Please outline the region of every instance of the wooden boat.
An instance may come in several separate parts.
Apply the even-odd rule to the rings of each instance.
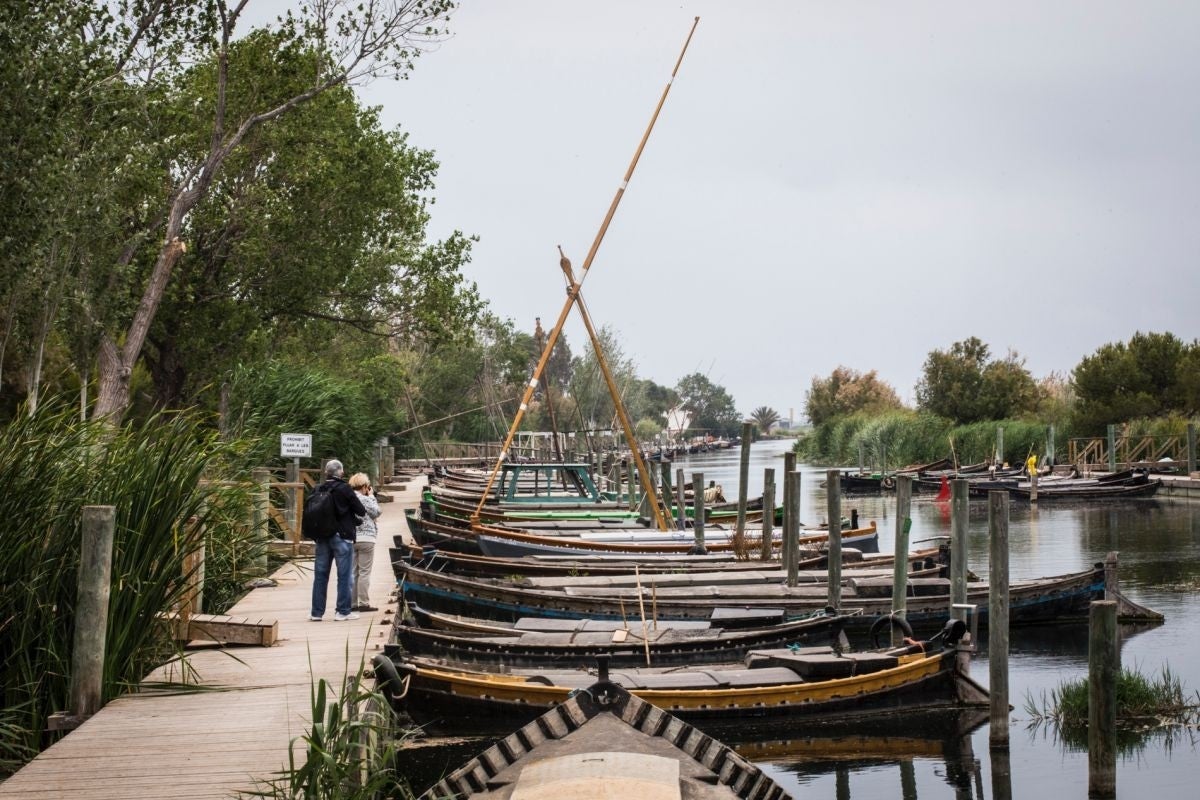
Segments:
[[[517,582],[467,578],[428,571],[406,563],[395,564],[405,599],[433,611],[490,619],[515,620],[525,616],[604,619],[628,619],[641,601],[657,619],[709,619],[720,610],[775,611],[784,619],[806,616],[827,606],[829,588],[823,583],[804,583],[791,588],[777,581],[751,584],[669,587],[659,588],[650,575],[637,586],[563,588],[558,590],[526,587]],[[1086,620],[1090,601],[1105,598],[1105,565],[1097,564],[1094,568],[1075,573],[1013,583],[1010,588],[1010,625]],[[891,614],[892,579],[843,577],[840,607],[863,609],[863,615],[846,621],[849,630],[869,627],[877,618]],[[905,616],[912,626],[926,629],[941,625],[948,615],[950,603],[949,582],[946,578],[918,578],[910,580]],[[1134,603],[1120,593],[1115,580],[1115,565],[1109,591],[1121,604],[1118,612],[1123,621],[1162,622],[1162,615]],[[968,583],[967,602],[974,605],[981,627],[988,623],[988,585],[977,581]]]
[[[515,558],[493,557],[405,545],[401,536],[395,536],[396,547],[390,548],[391,561],[407,560],[433,570],[478,577],[505,577],[509,576],[631,574],[638,569],[644,574],[659,572],[746,571],[778,568],[781,562],[737,558],[732,552],[703,555],[658,555],[643,557],[631,554],[596,554],[538,555]],[[865,554],[854,548],[842,547],[842,570],[894,567],[894,554]],[[948,550],[945,546],[914,551],[908,555],[911,570],[928,569],[946,562]],[[811,548],[800,551],[798,570],[824,569],[828,568],[828,552],[819,548]]]
[[[422,795],[420,800],[454,800],[519,797],[562,798],[595,796],[588,790],[602,780],[607,797],[644,798],[678,797],[699,800],[788,800],[791,796],[750,761],[727,746],[607,680],[598,680],[552,707],[454,771]]]
[[[662,532],[654,530],[620,531],[596,530],[561,534],[536,533],[499,525],[479,525],[472,528],[425,519],[411,512],[406,518],[414,540],[420,545],[458,552],[504,557],[544,554],[614,554],[619,553],[645,555],[662,554],[686,554],[693,550],[695,538],[693,531],[674,531]],[[844,546],[867,552],[878,552],[878,532],[873,520],[867,527],[841,531]],[[733,532],[726,527],[705,528],[705,548],[710,553],[733,552]],[[829,533],[805,528],[801,533],[799,543],[802,548],[817,546],[827,541]],[[747,530],[746,540],[753,551],[761,531]],[[780,531],[775,531],[776,547],[781,544]],[[487,537],[489,551],[485,551],[483,537]]]
[[[742,663],[704,666],[700,669],[620,669],[609,673],[609,678],[643,700],[690,723],[718,725],[757,719],[787,720],[814,719],[825,721],[915,708],[960,707],[987,704],[987,692],[967,675],[968,654],[957,646],[967,626],[951,620],[932,642],[895,649],[862,653],[839,652],[829,647],[789,648],[755,651]],[[395,661],[381,654],[374,659],[377,677],[383,675],[383,693],[428,733],[450,735],[505,730],[540,715],[596,681],[590,671],[554,669],[479,671],[406,656]]]
[[[844,616],[822,611],[807,619],[755,628],[737,629],[686,626],[677,628],[673,622],[642,623],[637,617],[628,623],[615,622],[543,620],[538,627],[549,627],[557,621],[559,630],[530,630],[513,626],[504,634],[486,634],[426,629],[398,619],[393,631],[393,644],[385,645],[385,654],[397,659],[403,654],[438,659],[482,668],[502,664],[509,668],[584,668],[595,665],[597,656],[608,656],[612,666],[633,667],[649,663],[656,666],[722,663],[743,659],[753,650],[824,644],[837,641]]]
[[[1124,480],[1116,480],[1105,482],[1092,479],[1068,479],[1044,484],[1039,480],[1037,495],[1039,501],[1081,500],[1086,501],[1143,498],[1152,497],[1162,485],[1161,479],[1149,479],[1145,472]],[[1030,500],[1033,488],[1027,483],[1022,483],[1007,489],[1013,496]]]

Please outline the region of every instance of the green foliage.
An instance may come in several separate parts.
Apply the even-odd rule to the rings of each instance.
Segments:
[[[863,412],[835,418],[814,427],[808,434],[798,439],[794,448],[800,458],[810,463],[846,464],[857,463],[860,443],[868,462],[878,465],[884,447],[888,466],[892,468],[912,463],[925,463],[949,456],[949,435],[953,426],[949,421],[939,417],[906,409],[898,409],[878,414]]]
[[[277,798],[281,800],[336,798],[343,800],[374,800],[378,798],[413,797],[404,778],[396,773],[395,764],[398,742],[393,735],[394,721],[389,703],[380,692],[367,689],[364,682],[364,671],[361,664],[356,674],[344,681],[345,689],[340,697],[334,695],[325,679],[321,678],[310,690],[312,727],[304,734],[291,742],[287,768],[266,782],[263,789],[240,793],[238,797]]]
[[[949,351],[934,350],[929,354],[923,367],[923,374],[916,388],[918,407],[922,410],[962,423],[1016,417],[1032,412],[1040,401],[1038,386],[1024,366],[1024,361],[1012,350],[1003,360],[989,360],[989,347],[975,336],[952,345]]]
[[[761,434],[765,435],[770,433],[772,427],[778,423],[780,418],[778,412],[771,408],[764,406],[760,406],[751,413],[750,418],[754,423]]]
[[[1032,452],[1042,458],[1047,444],[1047,426],[1040,423],[1015,420],[988,420],[954,428],[949,434],[954,443],[954,448],[960,464],[973,464],[991,461],[995,455],[998,429],[1004,428],[1004,452],[1000,454],[1001,462],[1017,465],[1023,464]]]
[[[313,458],[339,458],[352,471],[370,461],[372,444],[399,425],[398,412],[377,406],[385,398],[377,397],[374,405],[366,390],[370,382],[337,377],[315,366],[297,366],[281,362],[270,362],[264,365],[238,367],[229,385],[229,409],[223,427],[229,438],[245,441],[239,462],[243,468],[284,463],[279,455],[280,433],[303,432],[313,435]],[[390,363],[380,370],[385,377]]]
[[[876,413],[901,407],[901,403],[894,389],[885,382],[880,380],[874,369],[864,374],[840,365],[825,379],[814,377],[806,399],[806,414],[813,425],[819,425],[836,417],[842,417],[862,411]]]
[[[1071,374],[1078,399],[1075,409],[1075,427],[1083,435],[1102,435],[1108,424],[1118,423],[1140,417],[1149,417],[1176,412],[1196,414],[1200,406],[1200,342],[1185,345],[1171,333],[1138,333],[1127,343],[1104,344],[1093,354],[1082,359]]]
[[[682,408],[691,414],[691,424],[688,432],[706,432],[713,435],[730,437],[740,435],[742,420],[736,409],[734,401],[725,388],[713,383],[703,374],[693,373],[680,379],[675,389],[680,399]]]
[[[1176,722],[1193,722],[1200,718],[1200,696],[1189,702],[1185,695],[1180,678],[1165,665],[1158,676],[1146,676],[1135,670],[1122,669],[1116,677],[1116,705],[1118,722],[1139,722],[1147,718],[1154,718]],[[1028,714],[1036,719],[1054,720],[1067,727],[1084,726],[1088,723],[1089,683],[1087,676],[1076,680],[1065,681],[1038,702],[1031,696],[1026,696],[1025,707]]]
[[[141,678],[173,649],[166,627],[155,615],[172,607],[183,592],[183,559],[203,540],[210,552],[230,552],[231,545],[218,541],[226,529],[215,510],[244,514],[243,489],[201,482],[206,470],[228,454],[226,449],[190,415],[162,415],[141,425],[118,428],[75,421],[73,411],[47,405],[35,415],[23,414],[0,431],[0,513],[6,521],[5,545],[0,552],[0,674],[5,713],[0,722],[0,760],[12,762],[38,746],[49,713],[67,709],[79,563],[82,508],[87,505],[111,505],[117,508],[102,697],[110,699]],[[248,565],[257,552],[243,552],[238,560]]]

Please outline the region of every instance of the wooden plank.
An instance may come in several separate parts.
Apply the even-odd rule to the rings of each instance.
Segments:
[[[396,605],[387,548],[377,546],[370,601],[382,611],[344,622],[309,622],[312,587],[312,567],[289,562],[271,576],[276,585],[253,590],[225,615],[193,616],[191,623],[260,631],[272,629],[274,646],[239,650],[234,657],[217,645],[187,652],[188,671],[171,661],[147,674],[140,691],[116,699],[0,785],[0,799],[64,800],[85,795],[91,800],[106,800],[131,797],[224,799],[270,778],[286,764],[291,742],[309,727],[312,684],[323,677],[338,691],[344,680],[386,643]],[[423,481],[396,495],[398,502],[380,517],[381,538],[408,533],[401,508],[418,506]],[[159,684],[169,682],[199,684],[200,691],[164,690]]]

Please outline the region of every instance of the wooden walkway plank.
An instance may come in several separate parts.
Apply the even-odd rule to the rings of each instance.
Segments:
[[[119,697],[0,785],[0,799],[54,800],[86,796],[92,800],[163,798],[228,798],[272,777],[287,764],[289,743],[309,730],[312,688],[317,678],[324,678],[339,690],[347,672],[353,673],[385,645],[396,610],[394,575],[387,554],[392,535],[408,533],[402,510],[418,506],[422,483],[410,481],[404,489],[388,488],[396,502],[383,507],[372,575],[371,604],[381,609],[350,621],[332,621],[336,576],[331,574],[326,618],[320,622],[308,621],[312,588],[312,561],[287,563],[272,576],[278,585],[253,590],[227,614],[228,619],[278,624],[276,643],[272,647],[209,647],[189,651],[188,668],[203,687],[197,691],[157,688],[158,683],[183,680],[179,663],[165,664],[146,676],[141,693]]]

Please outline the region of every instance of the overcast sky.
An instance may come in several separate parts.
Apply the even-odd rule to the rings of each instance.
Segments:
[[[642,376],[668,386],[697,370],[728,390],[743,414],[763,404],[800,419],[810,381],[840,365],[878,372],[909,403],[927,353],[975,334],[999,357],[1015,348],[1035,377],[1070,369],[1104,342],[1124,341],[1137,330],[1171,331],[1188,342],[1200,335],[1197,258],[1200,242],[1200,2],[878,2],[874,3],[465,0],[450,22],[454,37],[420,59],[409,81],[373,83],[361,95],[441,161],[431,234],[439,238],[455,228],[480,238],[467,273],[497,313],[526,330],[557,318],[564,300],[556,244],[581,266],[697,14],[702,18],[650,141],[583,288],[594,322],[614,328]],[[576,355],[588,344],[574,311],[565,332]]]

